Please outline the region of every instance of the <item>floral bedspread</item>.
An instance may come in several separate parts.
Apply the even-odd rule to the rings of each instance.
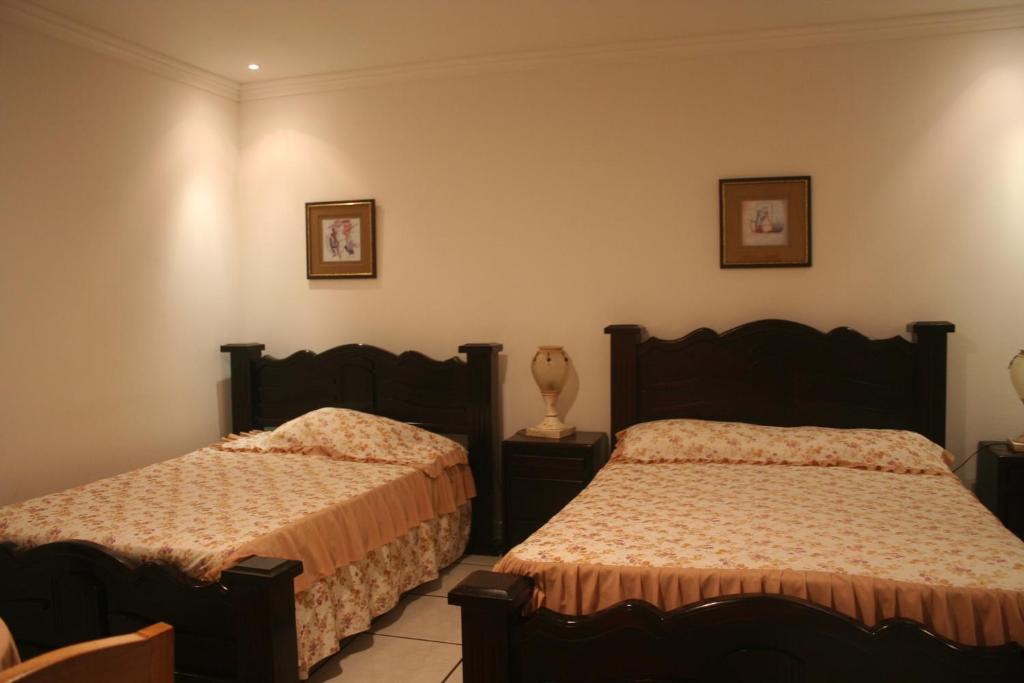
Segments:
[[[816,601],[871,625],[884,618],[903,616],[922,621],[947,637],[967,643],[996,644],[1012,639],[1024,643],[1024,544],[998,522],[953,475],[896,473],[838,467],[705,463],[633,464],[612,461],[572,503],[499,562],[495,570],[531,575],[538,581],[535,603],[565,614],[588,614],[629,598],[642,598],[667,610],[719,595],[749,592],[781,593]]]
[[[300,675],[305,678],[311,666],[338,650],[340,639],[369,628],[370,620],[395,606],[403,592],[437,577],[439,570],[462,556],[470,533],[472,478],[464,465],[447,468],[444,475],[433,479],[416,466],[336,460],[322,455],[225,451],[213,445],[184,456],[71,489],[0,508],[0,538],[26,548],[60,540],[87,540],[99,543],[135,561],[165,562],[200,580],[217,580],[221,571],[252,553],[303,560],[305,572],[296,579],[296,616]],[[0,632],[0,655],[15,656],[13,646],[7,650]]]
[[[444,480],[432,480],[417,469],[403,465],[340,461],[317,455],[226,452],[210,447],[167,461],[63,491],[0,508],[0,539],[25,547],[69,539],[95,541],[133,560],[168,563],[199,580],[216,580],[223,569],[252,554],[303,560],[305,571],[296,581],[297,590],[384,545],[425,521],[453,511],[466,500],[447,499],[451,509],[437,510],[433,486],[448,483]]]

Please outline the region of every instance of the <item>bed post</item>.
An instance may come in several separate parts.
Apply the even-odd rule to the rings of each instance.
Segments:
[[[533,589],[533,580],[527,577],[484,571],[475,571],[448,594],[448,603],[461,607],[463,665],[463,680],[467,683],[512,683],[514,679],[512,669],[512,632]]]
[[[635,423],[637,412],[637,361],[638,347],[644,335],[644,327],[634,324],[608,325],[603,331],[611,336],[611,426],[612,444],[614,448],[617,433]]]
[[[256,683],[295,683],[298,679],[298,657],[295,615],[294,577],[302,573],[302,563],[294,560],[258,557],[251,557],[222,572],[220,581],[228,590],[232,605],[237,650],[238,680]]]
[[[219,350],[230,354],[232,424],[232,432],[239,433],[253,429],[255,425],[253,412],[254,400],[252,378],[252,365],[261,359],[265,345],[258,343],[234,343],[222,345]]]
[[[501,535],[497,512],[500,508],[497,501],[498,483],[496,479],[498,471],[497,465],[502,435],[502,410],[498,371],[498,355],[504,346],[496,343],[469,343],[459,346],[459,352],[466,354],[469,373],[469,402],[472,410],[470,436],[468,447],[470,466],[474,474],[478,494],[472,505],[472,525],[468,549],[472,552],[491,554],[497,552]]]
[[[916,397],[918,431],[935,443],[945,446],[946,430],[946,402],[948,334],[955,332],[955,325],[947,321],[912,322],[907,326],[917,346],[918,359],[915,391]]]

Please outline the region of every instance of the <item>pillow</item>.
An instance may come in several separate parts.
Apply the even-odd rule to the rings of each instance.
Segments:
[[[280,426],[272,432],[222,442],[218,447],[222,450],[241,452],[276,452],[321,454],[338,460],[398,464],[414,467],[423,471],[430,477],[437,477],[448,467],[468,463],[467,452],[463,446],[447,438],[409,424],[353,410],[337,408],[322,408],[307,413]]]
[[[633,463],[664,463],[679,462],[772,464],[838,466],[903,473],[949,474],[952,455],[922,435],[910,431],[879,429],[841,429],[818,427],[780,427],[686,419],[672,419],[637,424],[617,434],[618,440],[612,459],[618,462]]]

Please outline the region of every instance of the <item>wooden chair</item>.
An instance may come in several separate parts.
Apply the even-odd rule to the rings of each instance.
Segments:
[[[173,628],[165,623],[156,623],[131,634],[116,636],[75,644],[40,655],[8,669],[0,671],[0,683],[173,683],[174,661],[174,647]]]

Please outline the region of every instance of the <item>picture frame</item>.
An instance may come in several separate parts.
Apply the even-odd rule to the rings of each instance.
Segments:
[[[776,177],[728,178],[719,180],[720,224],[720,268],[783,267],[810,267],[812,263],[811,238],[811,176],[781,176]]]
[[[306,204],[307,279],[354,278],[375,278],[377,274],[377,253],[374,199],[345,201],[311,202]]]

